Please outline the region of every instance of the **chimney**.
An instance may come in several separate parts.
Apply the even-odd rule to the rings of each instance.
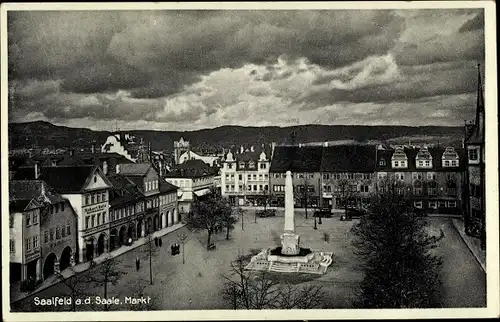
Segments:
[[[40,175],[40,171],[38,162],[35,162],[34,165],[34,175],[35,177],[33,178],[38,179]]]
[[[240,154],[244,153],[244,148],[242,145],[240,148]]]
[[[253,152],[254,152],[254,148],[253,144],[250,148],[250,151]]]
[[[116,174],[118,174],[120,173],[120,166],[118,163],[116,166],[116,172],[115,170]]]
[[[106,160],[105,161],[104,159],[103,164],[102,166],[104,175],[108,175],[108,164]]]

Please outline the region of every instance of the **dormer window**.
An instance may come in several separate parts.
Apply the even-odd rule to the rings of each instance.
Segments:
[[[381,166],[385,166],[386,165],[386,161],[383,157],[379,162],[380,167]]]
[[[239,165],[240,168],[243,169],[245,168],[245,163],[244,162],[240,162]]]
[[[444,152],[442,158],[442,166],[445,167],[458,167],[459,163],[459,157],[457,153],[453,147],[447,147]]]
[[[419,168],[432,168],[432,155],[431,155],[426,147],[420,149],[417,154],[416,157],[416,167]]]
[[[478,161],[478,149],[474,147],[470,147],[468,150],[468,155],[469,161]]]
[[[249,168],[252,168],[250,169],[255,168],[255,163],[252,161],[250,161],[249,164]]]
[[[407,168],[408,159],[403,149],[399,148],[397,148],[392,157],[392,167],[395,168]]]

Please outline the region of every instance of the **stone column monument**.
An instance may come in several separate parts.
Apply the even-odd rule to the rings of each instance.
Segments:
[[[295,255],[299,254],[300,250],[299,243],[299,235],[295,233],[294,214],[294,204],[293,187],[291,174],[290,170],[286,172],[285,187],[285,215],[284,232],[281,236],[282,248],[281,253],[284,255]]]

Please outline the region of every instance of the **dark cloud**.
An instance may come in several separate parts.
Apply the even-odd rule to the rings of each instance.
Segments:
[[[198,79],[192,74],[204,74],[224,67],[236,68],[248,63],[265,63],[286,53],[292,58],[307,57],[311,62],[331,68],[351,63],[368,55],[384,53],[393,46],[402,27],[402,20],[389,11],[360,11],[223,11],[199,12],[195,11],[119,12],[9,12],[9,35],[12,78],[63,79],[63,90],[85,93],[132,89],[135,97],[155,97],[167,95]],[[172,81],[173,76],[179,80]]]
[[[351,90],[337,89],[336,88],[318,92],[313,92],[308,95],[302,97],[294,103],[298,104],[303,103],[302,110],[312,109],[341,102],[360,103],[367,102],[380,103],[403,102],[411,102],[419,99],[431,97],[475,92],[477,88],[477,67],[469,65],[467,68],[442,70],[438,73],[432,70],[432,66],[428,67],[428,71],[420,71],[418,74],[414,69],[410,68],[402,69],[403,77],[388,84],[382,85],[370,85]]]
[[[460,27],[459,32],[468,32],[478,30],[483,30],[484,28],[484,10],[481,10],[475,17],[470,20],[466,22]]]

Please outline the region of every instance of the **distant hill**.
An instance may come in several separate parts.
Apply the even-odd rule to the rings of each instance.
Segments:
[[[258,145],[264,143],[268,144],[272,142],[281,143],[290,143],[292,133],[295,132],[295,141],[299,143],[350,140],[360,142],[382,142],[403,143],[412,138],[417,138],[420,142],[426,138],[433,141],[443,139],[442,144],[459,144],[463,136],[463,127],[428,126],[420,127],[398,126],[319,125],[301,125],[289,127],[259,127],[225,126],[216,128],[193,131],[151,131],[147,130],[121,131],[121,133],[128,133],[143,138],[145,142],[151,142],[153,150],[172,150],[174,141],[178,140],[182,137],[190,141],[192,146],[198,149],[211,149],[219,147]],[[38,121],[26,123],[9,123],[9,149],[21,148],[33,145],[40,147],[50,146],[55,148],[82,147],[88,147],[94,140],[97,145],[103,144],[106,139],[111,133],[107,131],[94,131],[82,128],[73,128],[54,125],[48,122]]]

